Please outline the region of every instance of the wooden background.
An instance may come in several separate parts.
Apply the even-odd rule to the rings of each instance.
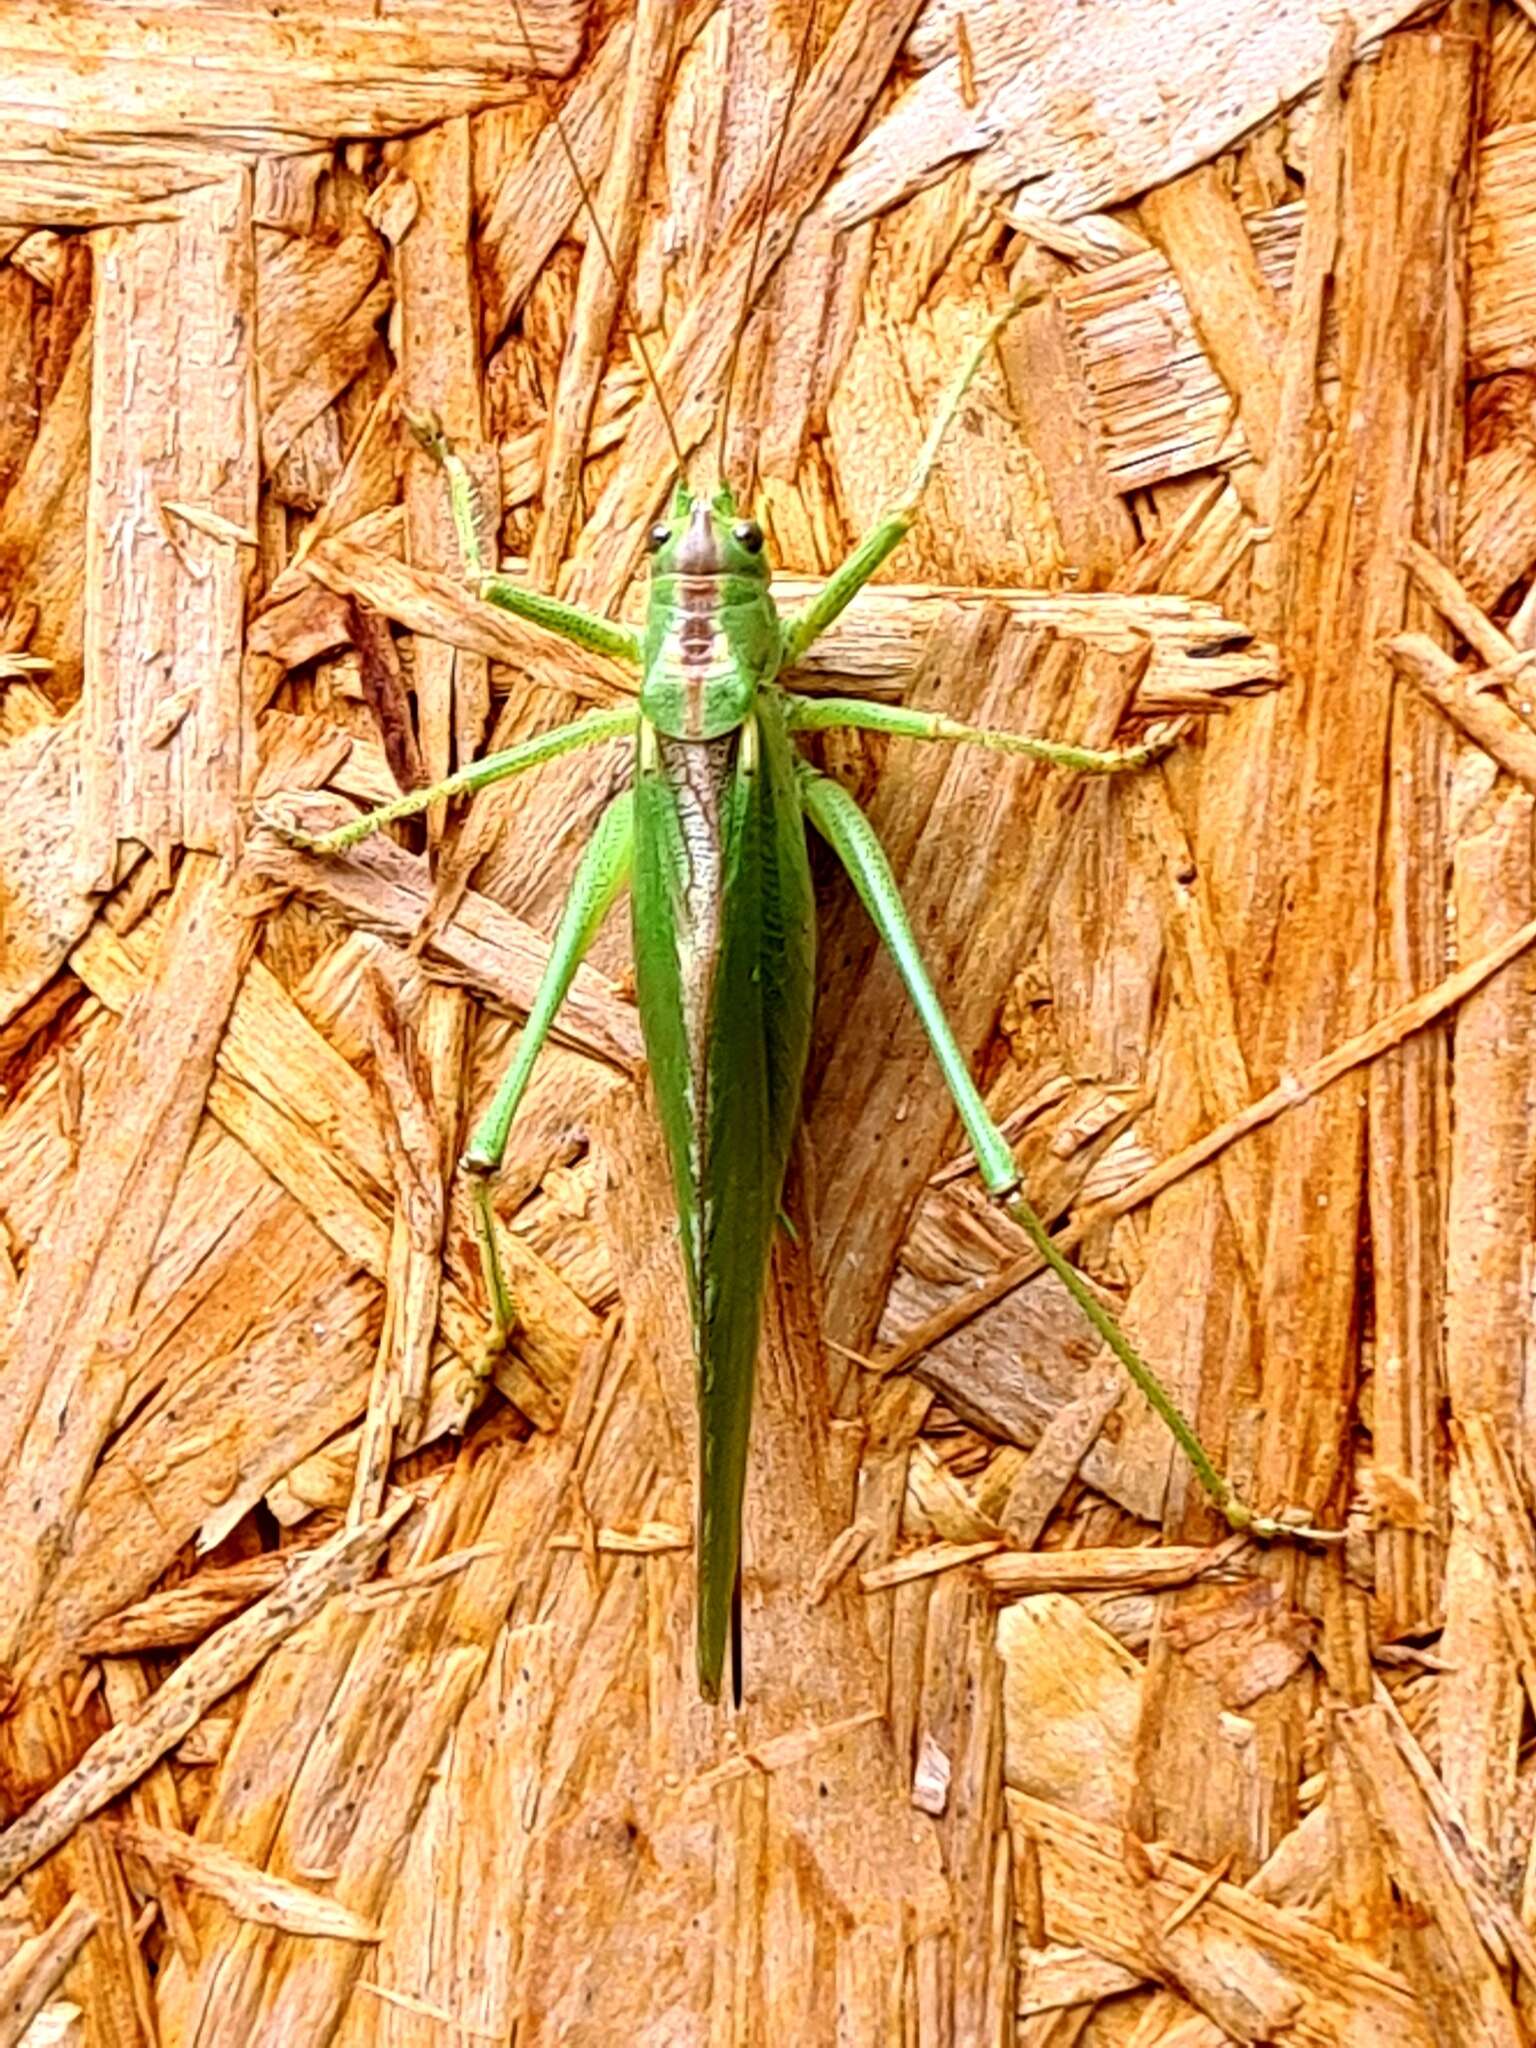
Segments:
[[[243,2048],[885,2043],[922,2048],[1514,2047],[1536,2034],[1536,1538],[1530,1514],[1536,887],[1536,8],[1153,0],[820,0],[807,79],[768,187],[807,0],[523,0],[404,5],[0,3],[0,1897],[0,2043]],[[621,760],[567,763],[340,862],[298,854],[258,820],[262,801],[311,823],[384,798],[412,750],[431,775],[627,688],[611,664],[477,609],[461,587],[440,483],[401,416],[436,411],[499,511],[502,560],[591,607],[625,610],[670,459],[632,338],[642,331],[703,471],[758,214],[764,261],[727,443],[792,595],[832,566],[902,482],[955,362],[1012,285],[1045,285],[979,380],[912,538],[816,656],[839,685],[1097,744],[1184,715],[1177,753],[1114,787],[906,744],[826,743],[885,834],[931,963],[1037,1200],[1259,1507],[1304,1509],[1347,1541],[1259,1551],[1225,1535],[1158,1426],[977,1192],[933,1065],[848,893],[827,876],[818,1052],[768,1320],[748,1520],[746,1710],[705,1710],[692,1686],[689,1340],[622,928],[606,934],[536,1078],[497,1197],[523,1325],[484,1402],[466,1415],[485,1309],[454,1156],[509,1053],[573,857]],[[626,279],[620,294],[580,206],[556,106]]]

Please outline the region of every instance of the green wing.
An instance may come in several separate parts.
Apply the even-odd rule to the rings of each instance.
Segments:
[[[780,692],[767,686],[752,720],[738,732],[710,741],[675,741],[643,734],[636,775],[633,895],[637,987],[653,1082],[671,1158],[695,1333],[700,1433],[697,1545],[698,1680],[705,1697],[718,1697],[728,1637],[738,1630],[742,1507],[763,1292],[807,1056],[814,986],[814,909],[803,820]],[[739,1699],[742,1674],[738,1642],[734,1676]]]

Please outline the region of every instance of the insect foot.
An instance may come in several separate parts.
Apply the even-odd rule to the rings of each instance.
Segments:
[[[426,452],[440,464],[445,464],[450,451],[450,445],[439,418],[431,412],[419,413],[403,410],[402,416],[410,432]]]
[[[1219,1504],[1225,1518],[1234,1530],[1262,1542],[1289,1540],[1333,1546],[1342,1545],[1347,1539],[1348,1531],[1341,1529],[1325,1529],[1309,1523],[1304,1510],[1287,1509],[1274,1516],[1259,1515],[1235,1494],[1229,1494],[1226,1500]]]
[[[324,856],[333,856],[345,851],[375,829],[375,814],[366,814],[360,818],[348,811],[343,821],[322,832],[315,832],[300,824],[291,812],[267,802],[253,807],[253,817],[290,845],[304,851]]]
[[[493,1335],[487,1341],[477,1359],[461,1359],[461,1367],[454,1384],[455,1413],[451,1425],[454,1435],[462,1435],[484,1400],[497,1366],[505,1356],[506,1346],[503,1340]]]
[[[332,850],[327,844],[330,834],[315,834],[299,824],[292,811],[279,800],[263,800],[252,805],[251,820],[258,826],[269,830],[286,843],[304,851],[322,853]]]
[[[1160,721],[1148,727],[1140,746],[1134,750],[1144,765],[1161,758],[1173,750],[1193,730],[1194,720],[1186,715]]]
[[[470,1151],[461,1156],[460,1169],[468,1179],[473,1215],[489,1305],[491,1329],[485,1344],[483,1371],[488,1375],[496,1362],[507,1353],[517,1322],[516,1304],[503,1267],[496,1235],[496,1221],[491,1190],[495,1166]]]

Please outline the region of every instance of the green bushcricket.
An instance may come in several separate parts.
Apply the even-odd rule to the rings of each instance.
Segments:
[[[989,323],[939,410],[906,490],[808,603],[787,617],[775,607],[761,530],[723,484],[703,491],[678,483],[667,516],[650,530],[649,600],[642,633],[529,590],[485,568],[468,472],[431,422],[412,423],[445,468],[465,572],[480,598],[640,670],[639,700],[542,733],[305,843],[330,855],[433,803],[513,777],[564,753],[623,738],[634,745],[633,784],[610,802],[580,860],[515,1057],[460,1162],[470,1179],[496,1345],[508,1341],[517,1319],[496,1246],[490,1194],[529,1075],[581,961],[616,896],[630,887],[639,1014],[672,1168],[695,1336],[700,1443],[697,1506],[697,1666],[702,1693],[717,1698],[729,1640],[740,1694],[739,1602],[742,1511],[762,1299],[809,1045],[815,974],[815,916],[805,827],[810,823],[839,857],[892,957],[925,1029],[989,1192],[1021,1227],[1176,1438],[1208,1494],[1232,1526],[1263,1536],[1298,1532],[1252,1512],[1216,1468],[1188,1422],[1085,1280],[1057,1249],[1021,1191],[1012,1152],[974,1085],[924,966],[883,850],[851,795],[797,752],[795,736],[846,728],[1032,756],[1070,771],[1100,774],[1136,770],[1162,750],[1155,742],[1119,751],[1095,751],[856,699],[799,694],[783,680],[908,533],[946,430],[1016,299]]]
[[[672,444],[679,477],[667,516],[651,528],[649,598],[643,632],[525,588],[485,567],[470,476],[433,421],[409,422],[444,468],[465,573],[480,599],[640,670],[639,701],[540,734],[315,838],[288,832],[318,853],[338,853],[392,822],[534,768],[562,754],[621,738],[634,743],[633,783],[609,803],[580,859],[514,1059],[460,1162],[470,1182],[496,1348],[509,1342],[517,1317],[497,1248],[490,1190],[532,1071],[577,969],[618,894],[630,887],[639,1016],[671,1163],[694,1331],[699,1420],[696,1532],[697,1679],[706,1698],[717,1699],[729,1641],[737,1702],[741,1697],[740,1593],[742,1512],[763,1295],[809,1047],[815,976],[815,915],[805,825],[812,825],[840,859],[894,961],[934,1052],[988,1191],[1020,1226],[1174,1436],[1207,1494],[1232,1527],[1259,1536],[1326,1534],[1255,1514],[1219,1472],[1186,1418],[1024,1198],[1011,1149],[978,1093],[927,974],[880,842],[849,793],[796,751],[795,736],[843,728],[1027,755],[1082,774],[1134,771],[1163,751],[1157,742],[1117,751],[1091,750],[861,700],[799,694],[782,682],[910,531],[946,432],[1001,328],[1037,294],[1024,292],[996,314],[962,364],[922,447],[907,487],[807,605],[782,618],[772,597],[763,533],[723,480],[695,489],[642,335],[633,337]],[[754,299],[766,206],[758,222],[724,382],[717,467],[742,326]],[[788,102],[767,171],[770,196],[816,22],[808,9]],[[618,268],[558,114],[556,125],[594,236],[613,278]],[[520,0],[511,4],[532,51]]]

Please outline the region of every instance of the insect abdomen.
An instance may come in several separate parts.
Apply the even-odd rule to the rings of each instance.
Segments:
[[[808,1048],[814,976],[814,916],[809,865],[790,747],[777,691],[769,687],[737,739],[703,745],[645,737],[637,763],[633,891],[637,983],[656,1096],[669,1143],[697,1341],[700,1441],[698,1559],[700,1681],[711,1697],[719,1687],[740,1556],[740,1524],[761,1306]]]

